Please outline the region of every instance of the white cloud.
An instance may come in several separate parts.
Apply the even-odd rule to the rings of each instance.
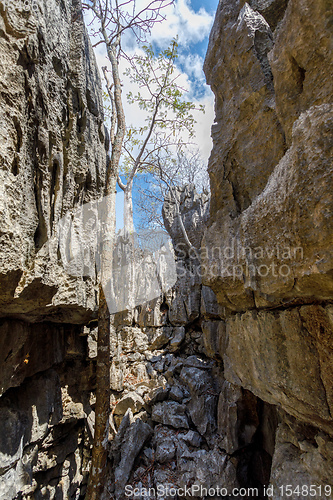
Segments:
[[[206,10],[202,7],[197,13],[191,8],[189,0],[176,0],[174,7],[169,7],[165,13],[166,19],[163,23],[155,25],[152,31],[152,40],[158,43],[166,43],[171,39],[177,35],[179,36],[179,44],[187,47],[193,43],[197,43],[204,40],[204,38],[208,36],[214,19],[212,15],[206,12]]]
[[[181,54],[179,57],[179,62],[187,75],[192,79],[195,79],[201,85],[205,85],[205,77],[203,71],[203,63],[204,61],[202,57],[197,54],[187,53],[189,54]]]

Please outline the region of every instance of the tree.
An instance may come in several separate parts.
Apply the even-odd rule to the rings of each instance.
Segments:
[[[149,174],[142,175],[141,186],[138,190],[138,195],[136,202],[139,214],[139,221],[138,228],[143,231],[147,226],[154,227],[164,227],[162,216],[162,208],[164,201],[169,194],[174,199],[173,193],[175,188],[179,187],[183,187],[188,184],[194,185],[198,192],[209,192],[209,177],[206,166],[201,157],[199,149],[187,148],[180,150],[175,158],[169,154],[164,154],[162,158],[155,158],[154,163],[155,168],[151,170]],[[169,191],[171,186],[172,192]]]
[[[127,180],[126,185],[118,175],[118,185],[124,192],[124,233],[133,233],[134,229],[133,220],[133,207],[132,194],[134,177],[141,172],[150,172],[156,170],[155,159],[167,154],[174,156],[179,155],[187,142],[194,134],[193,128],[195,121],[191,111],[196,108],[193,103],[184,99],[184,89],[177,83],[180,76],[175,67],[178,45],[175,38],[169,47],[155,55],[151,46],[146,45],[142,47],[145,55],[135,55],[130,60],[130,67],[125,73],[131,83],[133,83],[140,89],[136,94],[128,93],[127,98],[130,104],[138,106],[141,112],[145,114],[145,124],[141,126],[132,125],[128,128],[124,143],[124,152],[121,172],[126,175]]]
[[[82,7],[92,14],[91,34],[95,41],[94,46],[104,44],[107,56],[111,65],[111,76],[112,82],[108,87],[111,97],[111,101],[113,109],[110,129],[111,157],[107,169],[105,191],[106,202],[101,221],[103,230],[101,250],[101,266],[99,290],[97,369],[96,373],[97,383],[95,413],[95,431],[90,474],[86,496],[86,500],[100,500],[104,487],[103,481],[107,459],[107,452],[110,406],[110,317],[105,292],[113,284],[110,280],[112,273],[112,257],[115,229],[115,202],[116,182],[119,170],[119,164],[125,136],[126,126],[122,97],[122,93],[119,66],[120,59],[125,55],[122,50],[122,39],[125,33],[131,32],[138,42],[142,42],[155,23],[161,22],[164,18],[162,13],[164,8],[173,3],[173,0],[150,0],[144,8],[139,8],[134,0],[125,0],[121,3],[117,0],[88,0],[82,3]]]
[[[130,84],[134,84],[139,91],[127,94],[128,103],[139,110],[139,115],[144,117],[141,125],[132,125],[128,127],[123,146],[123,155],[121,161],[121,172],[126,175],[126,184],[118,175],[118,184],[124,192],[124,225],[123,236],[127,241],[126,249],[127,267],[126,279],[128,287],[126,306],[129,310],[133,308],[138,284],[136,278],[136,267],[137,267],[134,236],[133,207],[133,182],[138,173],[154,170],[154,162],[156,157],[167,150],[169,154],[175,154],[181,150],[188,139],[193,136],[194,118],[191,112],[195,107],[194,103],[184,100],[184,89],[177,83],[180,76],[175,67],[178,45],[175,38],[167,49],[155,54],[151,45],[143,45],[141,49],[144,55],[136,54],[128,59],[129,67],[125,73]],[[108,91],[110,96],[109,84],[107,83]],[[106,69],[104,74],[107,81]]]

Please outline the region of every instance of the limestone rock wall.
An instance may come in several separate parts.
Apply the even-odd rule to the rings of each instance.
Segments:
[[[1,500],[55,498],[76,499],[83,495],[87,479],[92,433],[91,415],[94,402],[95,374],[93,355],[88,347],[88,330],[83,327],[96,314],[96,294],[95,277],[71,276],[65,273],[58,249],[58,222],[64,215],[77,207],[102,195],[107,161],[107,137],[104,129],[100,79],[77,0],[41,0],[32,2],[0,2],[0,380],[0,496]]]
[[[1,2],[0,7],[0,75],[1,102],[0,113],[0,190],[1,237],[0,254],[1,283],[0,316],[23,315],[40,320],[41,316],[56,321],[82,322],[95,309],[94,279],[72,278],[64,273],[58,250],[58,222],[69,211],[100,196],[104,183],[106,165],[105,136],[100,81],[92,50],[86,34],[78,0],[59,2],[54,0],[32,2],[27,11],[21,9],[20,2]]]
[[[88,420],[92,412],[91,407],[94,403],[95,371],[93,363],[88,356],[87,343],[83,328],[79,325],[43,323],[30,325],[23,321],[5,320],[0,324],[1,340],[3,349],[1,353],[1,381],[13,386],[5,391],[0,400],[0,499],[5,500],[21,498],[27,499],[58,498],[78,498],[84,491],[87,480],[91,443]],[[2,355],[6,355],[5,362]]]
[[[275,488],[274,499],[283,498],[278,487],[284,484],[332,484],[331,478],[333,421],[332,416],[332,333],[333,270],[332,253],[333,198],[332,131],[333,108],[332,95],[332,5],[324,0],[272,0],[266,1],[220,0],[210,40],[204,68],[208,82],[215,94],[216,120],[212,130],[214,144],[209,163],[212,193],[210,220],[202,242],[203,283],[215,292],[220,307],[224,309],[223,324],[211,340],[212,349],[219,353],[223,361],[225,379],[234,386],[245,389],[278,409],[279,425],[273,450],[271,481]]]

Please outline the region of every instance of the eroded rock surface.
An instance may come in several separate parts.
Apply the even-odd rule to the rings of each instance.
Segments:
[[[91,320],[96,310],[96,276],[84,277],[82,273],[74,277],[66,273],[59,252],[59,222],[65,214],[102,195],[107,161],[100,79],[91,46],[86,33],[78,1],[41,0],[35,3],[7,2],[0,3],[0,353],[0,499],[78,498],[84,494],[89,469],[95,381],[94,365],[88,355],[87,334],[90,329],[84,330],[83,324]],[[86,243],[93,253],[93,241]]]
[[[283,498],[279,486],[287,484],[332,484],[331,473],[332,456],[328,451],[333,431],[331,400],[332,333],[331,312],[333,297],[332,266],[333,183],[332,146],[333,103],[332,98],[332,9],[325,0],[252,0],[248,2],[220,0],[205,62],[206,78],[215,94],[216,120],[212,130],[214,145],[209,164],[212,193],[210,218],[201,248],[205,274],[202,282],[214,290],[220,309],[224,308],[224,327],[213,323],[203,325],[204,337],[210,356],[222,356],[226,381],[220,396],[218,426],[227,430],[222,442],[228,452],[240,445],[234,431],[239,427],[242,402],[239,398],[242,391],[247,390],[269,404],[282,408],[275,422],[265,409],[259,411],[257,423],[266,436],[275,434],[274,428],[280,420],[275,442],[265,443],[264,448],[273,458],[270,479],[275,488],[273,498]],[[247,431],[250,441],[255,428],[250,427]],[[319,434],[323,449],[317,442]],[[293,492],[291,498],[297,498],[297,492]]]
[[[3,323],[0,328],[2,338],[10,327],[12,337],[25,330],[26,340],[17,354],[7,354],[7,362],[2,365],[2,380],[7,384],[3,387],[4,393],[0,400],[0,498],[4,500],[23,498],[43,498],[47,495],[62,495],[68,498],[75,498],[83,492],[86,484],[91,444],[88,431],[87,416],[92,412],[90,395],[94,387],[94,368],[87,358],[87,346],[82,327],[73,325],[56,325],[48,324],[28,325],[21,321],[11,320]]]
[[[52,320],[78,322],[88,319],[96,305],[94,276],[84,280],[83,275],[75,278],[65,273],[59,254],[59,221],[70,210],[101,196],[106,170],[106,135],[104,130],[100,80],[92,49],[86,33],[78,1],[59,2],[53,1],[33,2],[36,6],[22,12],[19,2],[7,2],[0,5],[0,82],[1,96],[0,119],[0,211],[1,237],[0,264],[1,270],[0,283],[1,289],[0,316],[13,314],[40,320],[41,315]],[[93,253],[93,241],[88,249]]]

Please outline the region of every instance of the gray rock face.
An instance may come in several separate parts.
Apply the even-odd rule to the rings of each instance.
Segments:
[[[181,327],[176,327],[174,330],[174,336],[171,338],[170,343],[170,350],[172,351],[176,351],[179,347],[183,341],[185,337],[185,329],[182,325]]]
[[[308,423],[317,425],[330,434],[333,432],[331,415],[332,389],[331,361],[327,355],[332,330],[331,319],[332,315],[331,306],[324,308],[317,306],[305,306],[275,313],[271,312],[250,312],[236,316],[228,322],[228,346],[224,357],[226,378],[236,382],[270,403],[281,405],[287,412]]]
[[[160,348],[165,346],[169,341],[172,335],[172,329],[169,327],[164,327],[160,328],[152,328],[148,331],[149,349],[152,350],[160,349]]]
[[[9,468],[22,458],[24,449],[28,443],[33,443],[44,439],[49,429],[49,424],[55,425],[61,421],[62,414],[60,380],[55,372],[50,373],[36,378],[33,386],[25,385],[25,393],[20,394],[15,406],[7,403],[12,402],[13,404],[15,400],[8,397],[6,405],[6,400],[1,401],[0,411],[2,424],[1,427],[1,457],[0,468],[5,469]],[[30,410],[35,406],[35,411]]]
[[[251,393],[237,386],[230,384],[226,379],[223,384],[219,397],[218,408],[218,432],[221,438],[220,445],[227,453],[232,454],[237,450],[252,443],[255,434],[260,424],[260,419],[258,414],[257,401],[256,397]],[[274,427],[267,432],[263,431],[262,435],[274,436],[275,429]]]
[[[332,204],[330,184],[331,180],[330,145],[327,134],[331,119],[331,80],[329,76],[332,62],[327,50],[327,41],[330,37],[325,26],[323,34],[318,39],[313,33],[313,22],[320,23],[329,16],[325,2],[290,2],[276,34],[276,40],[268,57],[272,73],[271,114],[254,89],[250,89],[254,78],[263,79],[263,71],[255,60],[247,67],[243,54],[236,56],[242,69],[252,68],[245,73],[239,72],[239,80],[232,82],[236,97],[229,101],[227,97],[231,82],[223,73],[233,71],[231,62],[227,63],[228,54],[226,38],[230,41],[234,39],[239,20],[244,18],[237,1],[232,9],[228,2],[221,3],[212,34],[205,65],[207,77],[216,95],[219,133],[214,133],[215,143],[210,164],[213,188],[212,193],[211,227],[206,233],[203,243],[208,252],[207,265],[215,274],[203,280],[218,294],[220,304],[240,311],[250,307],[266,307],[296,298],[317,297],[322,300],[331,296],[331,219],[329,215]],[[233,171],[239,185],[230,190],[227,173],[227,166],[233,157],[233,150],[246,152],[246,158],[239,164],[242,172],[247,172],[252,160],[248,143],[254,138],[256,150],[252,174],[245,177],[234,166]],[[245,112],[246,125],[242,130],[237,111],[230,108],[234,104]],[[240,106],[242,100],[238,95],[238,91],[247,100],[253,100],[255,107]],[[232,144],[225,138],[233,136],[233,148],[226,159],[225,150]],[[274,122],[282,140],[276,138],[270,128]],[[251,197],[249,191],[253,183],[262,183]],[[262,127],[262,134],[252,127],[258,118]],[[249,198],[246,204],[236,200],[247,193]],[[320,88],[314,83],[314,73],[322,81]],[[327,55],[325,65],[321,56],[314,56],[314,51]],[[257,14],[250,14],[247,6],[248,17],[253,24]],[[211,248],[219,248],[219,256],[212,256]],[[260,94],[267,96],[268,88],[265,83]],[[316,187],[309,179],[322,179]],[[249,94],[243,94],[245,88],[249,89]],[[265,121],[270,116],[271,126]],[[221,186],[217,177],[224,179]],[[261,159],[260,154],[271,156]],[[223,95],[223,105],[218,105]],[[224,177],[220,171],[222,167],[225,171]],[[304,19],[299,12],[306,12]],[[286,103],[295,102],[291,107]],[[287,142],[283,145],[283,135]]]
[[[207,319],[220,319],[220,317],[223,317],[223,312],[219,306],[217,300],[216,296],[212,289],[208,287],[203,285],[201,291],[201,314]]]
[[[212,131],[214,145],[210,160],[209,169],[211,179],[212,191],[211,210],[213,214],[220,210],[233,218],[241,211],[247,208],[264,187],[272,170],[284,153],[284,136],[275,108],[272,74],[267,56],[273,45],[273,37],[270,27],[264,17],[245,3],[240,1],[230,2],[219,2],[214,25],[211,34],[204,67],[207,79],[215,94],[217,119]],[[235,60],[240,70],[235,72]],[[251,112],[251,125],[247,118]]]
[[[180,377],[181,381],[187,385],[191,393],[195,393],[199,395],[206,394],[210,391],[213,391],[212,379],[208,373],[198,368],[192,367],[184,367],[181,372]]]
[[[147,402],[150,406],[155,404],[159,402],[162,402],[166,400],[169,394],[169,388],[161,387],[161,386],[154,389],[147,394],[146,399]]]
[[[142,407],[143,407],[144,403],[143,399],[136,393],[134,392],[130,392],[124,396],[123,397],[118,403],[113,412],[117,415],[124,415],[128,409],[129,407],[133,413],[135,413],[139,412]]]
[[[178,279],[172,290],[172,299],[168,313],[168,317],[172,325],[179,326],[183,326],[197,319],[200,313],[201,291],[201,277],[198,271],[197,262],[191,259],[188,266],[182,259],[177,261],[177,267]]]
[[[123,442],[120,450],[121,458],[119,465],[116,467],[115,472],[116,493],[117,497],[123,495],[125,486],[128,480],[135,459],[147,438],[148,438],[152,431],[151,427],[143,422],[139,419],[137,419],[129,426],[124,436]]]
[[[51,367],[55,364],[61,363],[64,359],[66,350],[65,339],[69,329],[60,326],[49,324],[43,324],[31,325],[22,321],[8,320],[1,322],[0,331],[0,396],[4,393],[11,387],[19,386],[25,378],[30,377],[39,372],[47,369]]]
[[[84,279],[84,261],[80,262],[83,271],[74,277],[66,274],[59,253],[59,222],[65,214],[102,195],[107,161],[106,152],[107,138],[104,129],[100,79],[91,46],[86,33],[77,0],[32,2],[36,8],[22,10],[20,2],[1,2],[0,10],[0,318],[0,499],[7,500],[18,498],[77,498],[85,493],[90,447],[85,418],[93,413],[89,403],[91,393],[94,389],[94,367],[88,358],[87,334],[91,331],[76,325],[89,321],[96,310],[96,296],[95,275]],[[93,254],[94,240],[88,238],[87,247]],[[92,347],[89,355],[95,356]]]
[[[187,418],[185,414],[185,407],[179,403],[173,402],[165,402],[163,403],[159,403],[154,406],[152,413],[152,420],[163,424],[169,426],[176,428],[187,428],[189,427]]]
[[[216,122],[213,127],[214,146],[209,163],[212,191],[210,220],[205,231],[208,202],[194,194],[189,187],[177,191],[178,203],[191,243],[202,251],[192,254],[186,246],[173,199],[166,200],[163,212],[165,223],[175,245],[178,279],[173,289],[157,302],[145,305],[132,319],[146,332],[148,343],[143,360],[135,360],[127,353],[125,363],[132,389],[141,394],[146,391],[144,417],[155,430],[134,465],[128,481],[135,487],[148,487],[163,484],[179,487],[193,484],[193,495],[203,499],[199,486],[258,487],[258,496],[264,498],[263,485],[273,484],[276,499],[282,484],[330,484],[332,475],[331,422],[332,378],[331,370],[332,298],[332,171],[330,158],[331,94],[330,14],[325,1],[301,0],[224,0],[219,3],[205,64],[206,77],[216,97]],[[147,379],[133,377],[137,363],[146,363]],[[207,270],[203,278],[198,270],[200,255]],[[170,327],[170,336],[161,337],[161,326]],[[315,75],[320,75],[320,84],[314,83]],[[158,305],[163,306],[163,324]]]
[[[199,447],[202,441],[201,437],[197,432],[190,430],[183,436],[182,437],[183,440],[192,446],[197,447]]]
[[[163,463],[167,462],[174,458],[176,452],[176,448],[173,441],[170,439],[164,439],[162,442],[157,445],[155,457],[158,462]]]
[[[208,356],[213,358],[219,351],[219,344],[220,344],[219,340],[220,334],[219,335],[220,326],[222,322],[220,321],[203,321],[202,323],[203,337],[204,345]]]
[[[33,378],[33,384],[26,380],[20,388],[6,392],[6,398],[0,399],[0,417],[1,423],[0,446],[0,468],[2,472],[0,476],[0,499],[6,499],[15,498],[20,491],[24,490],[33,492],[40,487],[34,478],[36,473],[46,473],[50,470],[61,467],[67,458],[79,448],[79,439],[78,432],[72,432],[65,447],[57,446],[57,433],[59,437],[64,433],[59,425],[63,418],[62,404],[61,383],[58,375],[53,369]]]
[[[330,126],[331,105],[325,104],[311,108],[298,119],[293,128],[294,143],[276,167],[261,195],[232,224],[232,228],[228,234],[223,236],[217,229],[220,223],[216,222],[214,229],[206,234],[205,245],[220,247],[220,260],[212,260],[212,253],[208,251],[207,266],[216,265],[222,280],[218,291],[214,285],[215,279],[205,278],[207,284],[213,285],[221,303],[235,310],[243,310],[249,307],[266,307],[277,306],[295,299],[311,301],[312,296],[320,301],[330,299],[332,287],[330,272],[332,265],[330,248],[332,243],[330,208],[332,203],[330,185],[331,177],[331,167],[327,160],[331,146],[324,130]],[[313,174],[315,178],[323,180],[316,189],[309,181]],[[303,208],[302,217],[296,214],[300,203]],[[283,213],[283,230],[280,226]],[[317,155],[318,147],[322,153]]]
[[[135,488],[184,487],[192,484],[194,497],[202,498],[206,495],[199,488],[222,487],[234,488],[241,484],[252,485],[251,474],[255,474],[258,485],[268,483],[271,459],[274,449],[274,439],[277,422],[263,405],[263,417],[258,415],[260,403],[254,394],[237,387],[229,391],[223,376],[221,360],[227,349],[226,318],[225,309],[221,308],[213,291],[201,283],[198,258],[178,254],[178,280],[172,290],[156,300],[150,302],[135,310],[116,314],[111,342],[113,355],[112,370],[112,395],[113,417],[116,427],[116,435],[111,445],[118,477],[125,477],[128,484]],[[120,452],[126,429],[135,419],[151,425],[153,432],[134,461],[130,460],[132,471],[128,471],[127,462],[121,461]],[[144,409],[129,419],[127,412],[123,417],[123,402],[140,400],[144,400]],[[119,500],[125,496],[122,488],[112,486],[115,479],[111,472],[109,483],[111,493]],[[193,235],[193,241],[200,241],[201,237]],[[170,498],[170,494],[166,492],[160,498]],[[180,234],[173,236],[175,245]],[[142,446],[138,440],[138,449]]]
[[[198,195],[193,185],[189,185],[182,188],[175,188],[174,191],[182,218],[185,229],[191,243],[195,248],[199,248],[209,214],[209,209],[210,201],[209,196],[204,194]],[[175,249],[176,255],[184,257],[188,254],[188,249],[181,228],[174,198],[170,195],[164,202],[162,215],[165,226],[172,239]]]
[[[325,0],[264,0],[234,1],[224,0],[219,2],[204,67],[207,79],[215,95],[216,122],[212,129],[214,147],[209,161],[212,195],[209,225],[203,237],[201,249],[205,272],[202,282],[215,292],[224,324],[212,316],[202,325],[205,352],[212,357],[222,356],[225,380],[219,396],[218,425],[221,447],[231,454],[244,443],[255,442],[260,434],[264,450],[260,452],[263,476],[270,475],[275,488],[273,498],[283,498],[279,484],[330,484],[332,454],[328,451],[333,430],[332,415],[331,337],[332,267],[332,215],[333,211],[332,184],[332,92],[331,9]],[[278,419],[265,403],[262,410],[253,395],[268,403],[284,409],[275,441],[270,438],[275,435]],[[246,485],[259,471],[241,472],[243,465],[239,463],[238,471]],[[318,434],[323,447],[320,451],[317,441]]]
[[[250,0],[249,3],[252,8],[256,11],[260,13],[266,19],[272,30],[274,30],[278,24],[282,19],[288,4],[288,0]]]
[[[320,495],[320,485],[327,487],[327,493],[332,485],[333,462],[332,459],[332,439],[322,432],[316,432],[315,429],[297,424],[294,420],[287,418],[286,422],[281,423],[278,428],[276,436],[276,446],[273,458],[271,479],[271,483],[276,491],[276,498],[282,498],[282,491],[278,486],[282,479],[292,486],[292,493],[289,498],[297,499],[297,484],[308,485],[310,493],[310,485],[313,485],[312,490],[312,494]],[[302,491],[306,494],[306,488]]]
[[[69,211],[100,196],[103,188],[106,166],[105,136],[100,80],[92,49],[88,40],[77,2],[66,1],[61,3],[47,0],[39,2],[36,11],[32,9],[22,14],[18,4],[0,11],[0,23],[2,35],[0,41],[0,84],[1,88],[0,125],[0,222],[1,226],[0,275],[1,294],[0,315],[19,314],[38,320],[42,316],[53,320],[79,322],[87,319],[95,307],[94,277],[85,280],[81,277],[74,278],[66,274],[58,257],[59,220]]]
[[[50,324],[29,325],[21,321],[12,320],[3,322],[3,334],[9,326],[15,340],[15,333],[24,332],[24,342],[13,348],[15,363],[9,364],[10,355],[3,365],[2,380],[7,383],[3,388],[5,392],[0,399],[0,498],[4,500],[15,498],[23,492],[27,495],[34,495],[39,499],[45,493],[47,486],[50,494],[55,495],[61,491],[70,498],[84,490],[86,478],[86,464],[82,454],[89,454],[89,444],[84,422],[86,415],[90,413],[89,394],[93,387],[92,381],[93,371],[92,367],[86,360],[86,338],[80,335],[82,327],[68,325],[62,327]],[[58,481],[48,482],[55,477],[64,477],[63,484]],[[7,347],[12,347],[9,341]]]

